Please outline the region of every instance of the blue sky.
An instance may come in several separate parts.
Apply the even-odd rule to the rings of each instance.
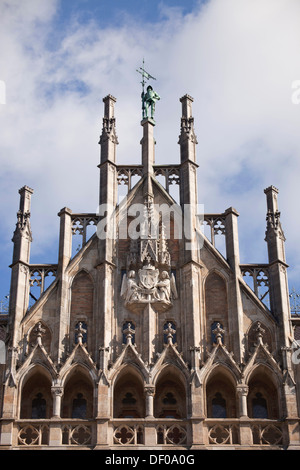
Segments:
[[[59,220],[56,213],[65,205],[75,212],[95,212],[98,200],[99,135],[101,131],[103,108],[102,98],[110,93],[117,98],[116,113],[119,142],[117,157],[119,163],[140,163],[140,78],[136,72],[145,57],[146,69],[157,78],[155,85],[161,97],[157,106],[155,134],[157,163],[179,162],[178,140],[181,112],[179,98],[187,92],[194,98],[193,109],[197,138],[199,200],[207,212],[221,212],[233,205],[239,212],[239,237],[242,263],[267,261],[267,248],[264,240],[266,205],[263,190],[271,184],[279,188],[279,207],[285,235],[290,284],[300,292],[299,207],[300,142],[299,138],[300,106],[291,101],[293,81],[300,79],[300,5],[298,0],[249,0],[167,1],[35,0],[1,0],[0,5],[0,79],[6,83],[6,105],[0,104],[0,144],[0,211],[2,223],[0,251],[0,300],[9,292],[12,239],[19,202],[18,189],[26,184],[34,189],[32,201],[32,222],[33,238],[31,263],[57,262]]]

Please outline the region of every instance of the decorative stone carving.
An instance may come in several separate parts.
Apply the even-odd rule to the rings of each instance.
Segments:
[[[169,322],[167,327],[164,331],[164,333],[167,337],[167,344],[173,344],[173,336],[176,334],[176,330],[172,328],[172,324],[173,323]]]
[[[133,269],[123,276],[121,291],[121,295],[125,302],[126,307],[134,311],[140,307],[144,308],[145,304],[149,303],[156,304],[156,308],[159,310],[166,310],[172,306],[172,301],[178,297],[177,292],[175,278],[173,274],[170,276],[168,272],[164,270],[160,273],[153,265],[148,264],[138,271],[138,280],[136,280],[136,273]]]
[[[46,331],[42,326],[42,323],[40,322],[38,322],[33,331],[36,335],[36,340],[37,344],[42,345],[42,337]]]
[[[124,300],[126,307],[133,311],[138,311],[144,309],[145,304],[153,303],[158,311],[164,311],[171,307],[174,299],[178,298],[174,274],[170,272],[171,260],[163,221],[159,219],[159,215],[156,213],[152,198],[149,197],[144,200],[144,216],[141,224],[140,239],[131,238],[130,249],[126,259],[127,274],[123,274],[121,290],[121,296]]]
[[[218,322],[215,329],[211,332],[215,335],[216,339],[216,343],[218,346],[218,344],[222,345],[222,339],[225,332],[225,331],[221,326],[219,322]]]
[[[83,328],[83,325],[81,321],[80,323],[79,321],[78,326],[75,330],[75,331],[77,334],[77,339],[79,344],[82,344],[83,342],[82,340],[83,336],[87,331],[87,330]]]

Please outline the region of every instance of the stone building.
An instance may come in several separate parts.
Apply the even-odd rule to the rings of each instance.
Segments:
[[[60,211],[59,251],[57,264],[30,264],[31,235],[30,206],[33,190],[26,186],[20,189],[20,205],[14,234],[6,365],[3,371],[1,442],[1,449],[31,448],[36,449],[146,449],[279,448],[300,449],[299,435],[300,377],[289,305],[285,243],[277,202],[278,190],[272,186],[265,189],[267,208],[266,238],[269,262],[265,264],[241,264],[239,256],[238,213],[232,206],[222,213],[200,214],[197,198],[196,138],[192,110],[192,98],[188,95],[181,97],[182,114],[179,140],[180,163],[159,165],[155,161],[154,119],[145,114],[142,121],[141,164],[118,165],[116,156],[117,140],[115,114],[115,98],[109,95],[104,98],[104,115],[101,138],[99,213],[75,213],[67,207]],[[118,187],[122,184],[128,189],[127,196],[118,204]],[[80,247],[75,253],[73,240],[75,236],[83,238]],[[171,194],[174,182],[179,191],[177,203]],[[219,250],[217,241],[221,236],[226,251]],[[37,287],[41,290],[39,296],[32,291]]]

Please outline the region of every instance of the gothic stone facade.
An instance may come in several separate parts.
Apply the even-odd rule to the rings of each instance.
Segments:
[[[27,185],[20,190],[20,204],[14,236],[6,367],[3,371],[1,449],[82,449],[206,449],[213,448],[256,449],[300,449],[299,434],[300,374],[293,358],[293,328],[290,316],[284,240],[277,203],[278,190],[272,185],[265,190],[267,202],[267,221],[266,238],[269,262],[265,264],[240,264],[239,253],[237,210],[230,208],[221,213],[200,215],[197,211],[197,185],[196,140],[192,110],[193,99],[187,94],[181,98],[180,164],[155,164],[154,120],[148,117],[142,119],[141,165],[120,165],[116,164],[115,98],[110,95],[104,98],[104,117],[100,143],[100,207],[113,208],[114,226],[106,214],[74,213],[66,207],[60,211],[59,255],[57,264],[30,264],[31,229],[30,224],[30,204],[33,191]],[[81,248],[74,254],[71,238],[75,234],[83,236]],[[118,184],[124,184],[128,190],[127,197],[118,205]],[[177,204],[170,195],[172,183],[178,184],[179,199]],[[172,208],[168,224],[157,208]],[[225,253],[221,253],[216,244],[217,234],[225,240]],[[32,306],[32,286],[40,287],[40,296]],[[140,237],[129,236],[130,229],[138,226]],[[139,220],[134,210],[136,204],[144,208]],[[210,236],[202,232],[203,225],[209,226]],[[89,236],[90,226],[97,226],[97,232]],[[245,281],[246,275],[253,280],[253,288]],[[46,285],[51,273],[53,281]],[[158,182],[164,176],[165,184]]]

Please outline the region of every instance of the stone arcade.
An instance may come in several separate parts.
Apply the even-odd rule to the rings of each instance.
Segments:
[[[142,116],[141,164],[118,165],[116,158],[117,139],[115,113],[116,98],[108,94],[104,99],[104,115],[100,146],[100,206],[112,207],[116,236],[101,236],[101,230],[89,236],[89,228],[101,225],[104,215],[73,212],[65,207],[60,212],[59,252],[57,264],[30,264],[30,247],[32,240],[30,221],[30,206],[33,190],[26,186],[20,189],[20,203],[14,235],[6,366],[3,371],[1,438],[1,449],[39,448],[52,449],[197,449],[220,448],[249,449],[281,448],[300,449],[299,422],[299,366],[293,363],[293,326],[290,317],[284,239],[277,202],[278,190],[272,186],[266,188],[267,210],[266,240],[269,260],[268,264],[241,264],[239,257],[237,211],[231,207],[219,214],[198,214],[196,144],[191,96],[181,97],[180,163],[160,165],[155,162],[154,117]],[[139,237],[119,236],[120,227],[134,223],[133,204],[145,207]],[[176,210],[184,216],[182,237],[175,237]],[[167,226],[157,208],[163,206],[175,207]],[[118,184],[128,186],[128,196],[118,205]],[[81,249],[73,254],[72,235],[82,235]],[[179,189],[178,204],[170,194],[173,182]],[[224,254],[217,248],[217,236],[226,241]],[[33,286],[40,288],[40,297],[32,304]],[[157,222],[155,230],[148,230],[154,218]],[[209,237],[203,230],[203,226],[210,228]],[[54,280],[47,285],[50,273]],[[251,288],[247,277],[254,281]]]

